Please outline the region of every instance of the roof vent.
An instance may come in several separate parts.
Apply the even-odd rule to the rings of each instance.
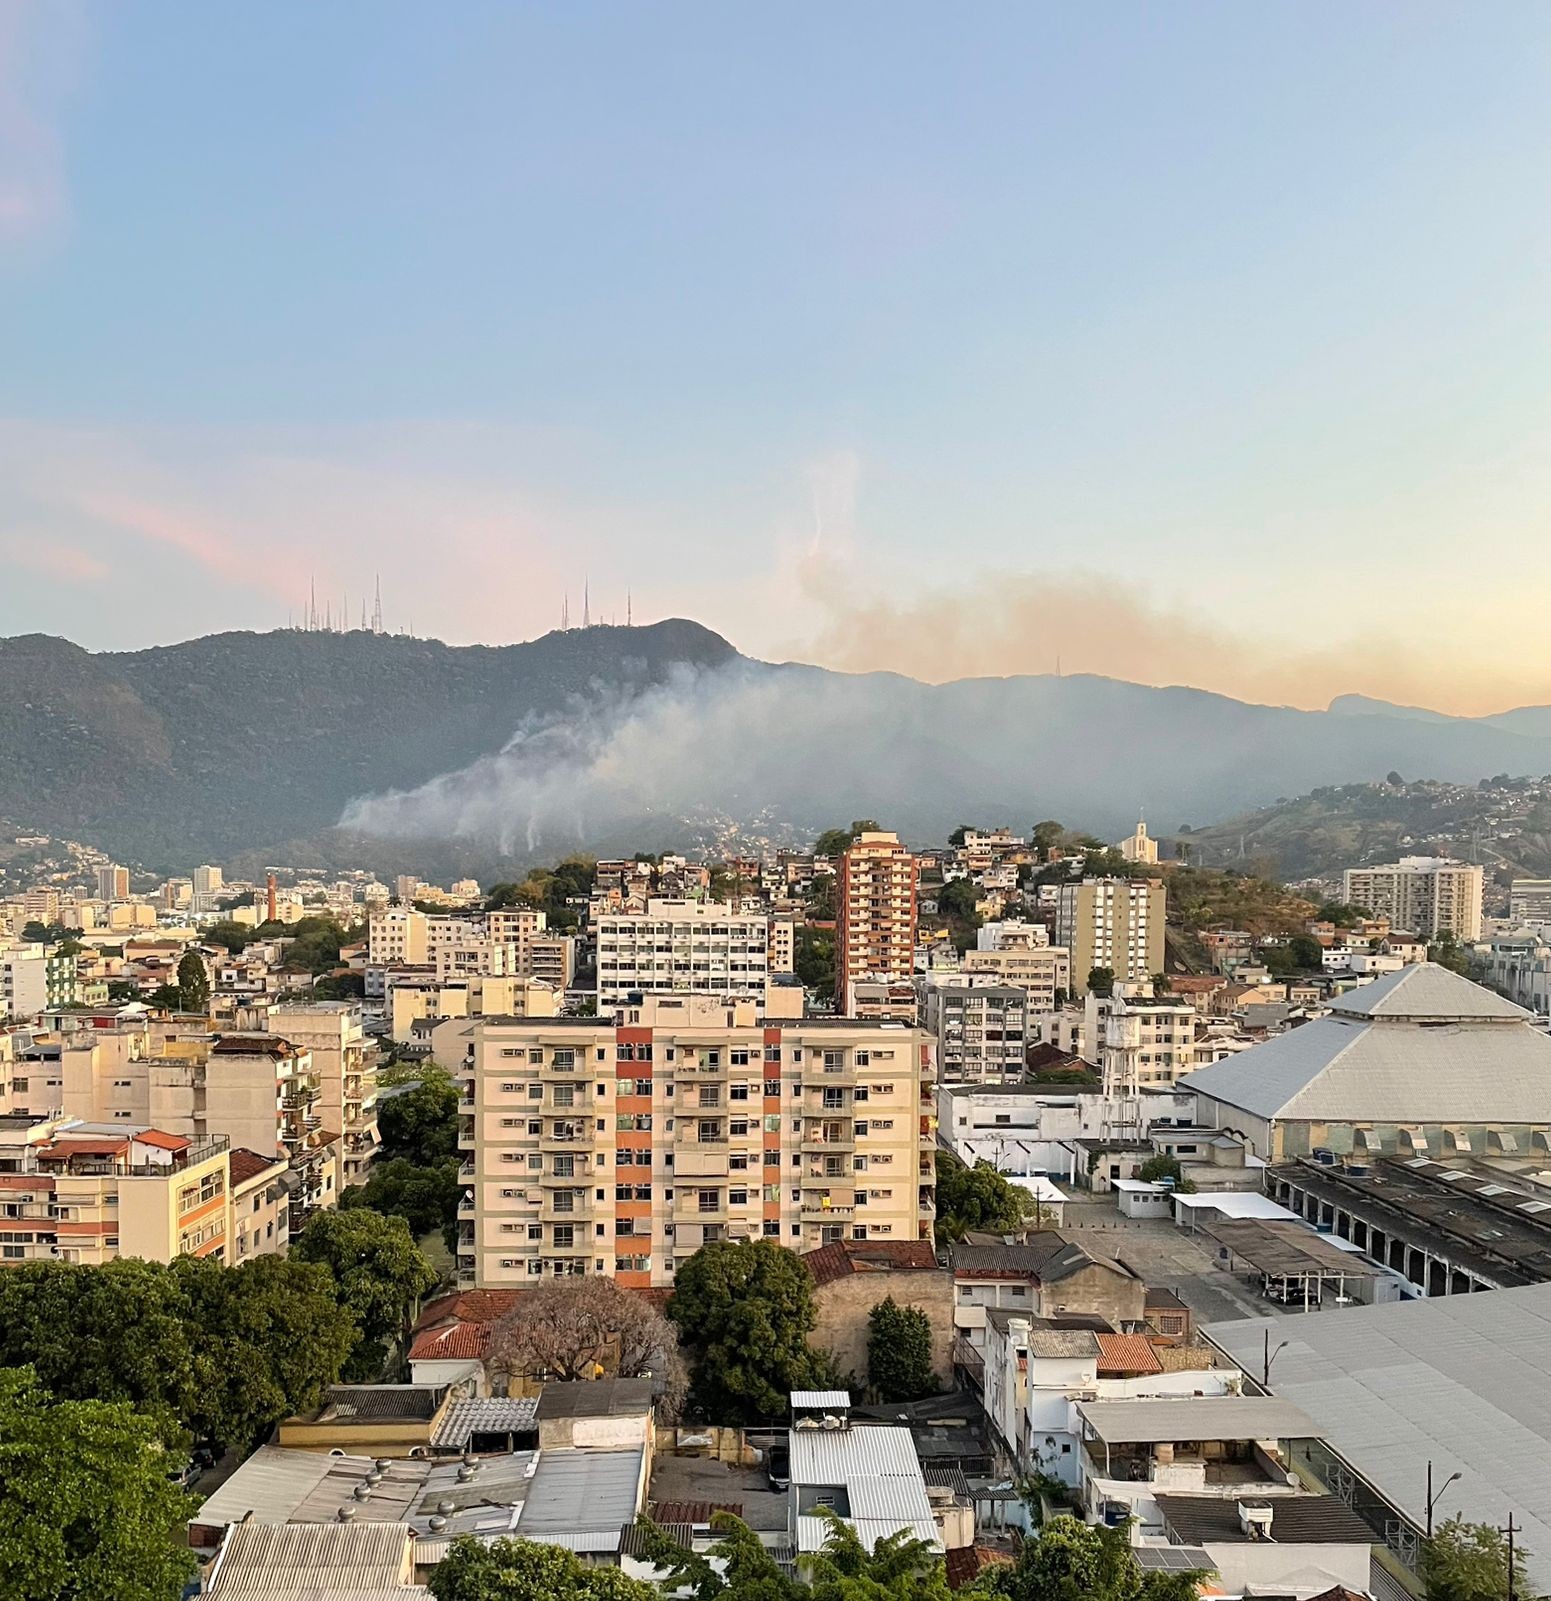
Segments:
[[[356,1507],[347,1504],[339,1507],[337,1513],[338,1522],[347,1523],[353,1521],[356,1515]]]
[[[440,1533],[447,1528],[448,1519],[444,1516],[438,1514],[432,1516],[429,1520],[430,1531],[434,1534]]]
[[[456,1475],[458,1482],[467,1483],[475,1477],[475,1468],[465,1463],[460,1465]]]
[[[375,1459],[374,1466],[379,1473],[386,1473],[392,1464],[392,1459],[384,1457]]]
[[[368,1501],[371,1497],[371,1487],[364,1482],[356,1485],[352,1492],[353,1499],[358,1502]]]
[[[1273,1507],[1266,1501],[1239,1502],[1237,1508],[1240,1527],[1248,1540],[1255,1541],[1270,1540],[1273,1518]]]
[[[437,1513],[443,1516],[447,1516],[453,1513],[456,1507],[456,1503],[450,1498],[443,1498],[437,1504]]]

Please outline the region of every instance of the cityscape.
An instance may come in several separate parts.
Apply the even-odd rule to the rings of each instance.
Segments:
[[[0,0],[0,1601],[1532,1601],[1551,1596],[1551,674],[1543,611],[1551,12],[1523,5],[990,6],[410,5],[232,8]]]

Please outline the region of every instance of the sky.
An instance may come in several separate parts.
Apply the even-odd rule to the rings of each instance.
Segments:
[[[1551,7],[1321,0],[1108,5],[851,3],[768,6],[272,0],[262,6],[0,0],[0,634],[43,631],[113,650],[300,618],[310,590],[353,622],[379,574],[387,624],[459,642],[529,639],[580,613],[584,583],[596,617],[694,616],[752,654],[924,677],[1082,670],[1314,707],[1347,690],[1473,713],[1551,698]]]

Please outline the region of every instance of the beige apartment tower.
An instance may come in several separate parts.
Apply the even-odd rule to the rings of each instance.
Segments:
[[[917,862],[893,832],[870,831],[862,833],[839,858],[836,889],[836,999],[837,1009],[849,1017],[856,1014],[856,984],[865,980],[908,982],[913,978],[917,920]]]
[[[676,1266],[710,1241],[769,1238],[800,1252],[842,1239],[910,1241],[931,1237],[934,1214],[933,1058],[923,1031],[900,1022],[829,1019],[760,1023],[751,1004],[694,996],[658,996],[623,1008],[612,1018],[487,1019],[469,1025],[462,1100],[464,1165],[458,1255],[459,1284],[490,1288],[529,1286],[554,1275],[601,1274],[637,1288],[672,1286]]]
[[[1446,858],[1410,857],[1388,865],[1349,869],[1343,873],[1343,900],[1376,916],[1387,916],[1392,930],[1409,932],[1428,939],[1447,932],[1463,943],[1481,938],[1483,867]]]
[[[1070,982],[1074,993],[1086,992],[1089,973],[1096,968],[1111,968],[1117,981],[1139,983],[1164,969],[1165,888],[1161,881],[1150,878],[1099,878],[1061,885],[1057,905],[1055,945],[1069,950]]]

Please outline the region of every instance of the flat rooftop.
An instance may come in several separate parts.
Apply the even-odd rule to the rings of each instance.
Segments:
[[[1216,1396],[1079,1402],[1078,1410],[1093,1435],[1111,1445],[1192,1441],[1233,1441],[1322,1438],[1324,1430],[1299,1406],[1270,1396]]]

